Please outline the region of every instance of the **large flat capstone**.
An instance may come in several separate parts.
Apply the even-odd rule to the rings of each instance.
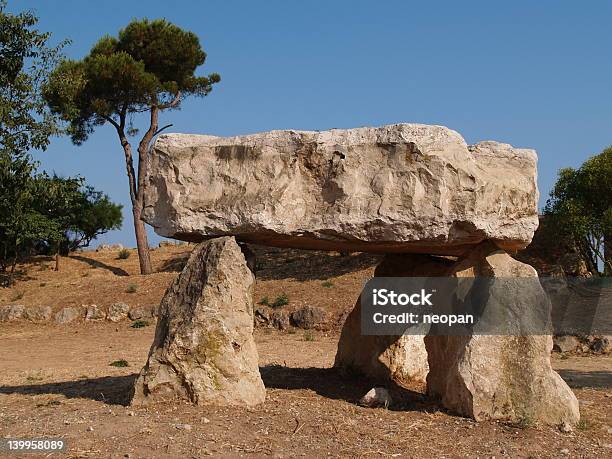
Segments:
[[[144,218],[161,235],[191,242],[230,234],[240,241],[283,247],[374,252],[405,252],[460,255],[470,247],[488,239],[507,251],[519,250],[528,245],[538,224],[537,210],[536,155],[533,150],[515,148],[507,144],[488,141],[469,146],[458,133],[445,127],[413,124],[399,124],[380,127],[314,132],[288,130],[225,138],[205,135],[168,134],[160,136],[155,143],[148,166]]]

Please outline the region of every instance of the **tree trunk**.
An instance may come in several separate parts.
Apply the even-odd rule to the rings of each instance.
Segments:
[[[55,270],[56,272],[60,270],[60,251],[59,246],[55,255]]]
[[[141,219],[141,207],[137,205],[132,207],[133,213],[134,223],[140,267],[141,274],[148,274],[152,273],[152,267],[150,257],[147,233],[144,223]]]
[[[612,234],[605,234],[603,244],[603,252],[604,264],[603,269],[604,275],[608,276],[612,276]]]
[[[144,223],[141,219],[143,193],[139,188],[136,179],[136,175],[134,167],[131,146],[124,132],[125,118],[125,114],[122,114],[120,125],[110,119],[116,128],[124,151],[126,163],[126,169],[128,178],[132,208],[133,219],[141,274],[151,274],[152,272],[147,235]],[[139,168],[143,165],[139,163]]]

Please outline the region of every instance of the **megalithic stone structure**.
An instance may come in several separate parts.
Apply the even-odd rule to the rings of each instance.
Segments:
[[[264,400],[265,392],[257,367],[257,354],[252,336],[252,287],[254,279],[237,242],[306,249],[371,252],[388,254],[376,271],[377,276],[445,276],[534,277],[536,271],[507,255],[528,246],[538,225],[537,157],[534,151],[491,141],[468,145],[458,133],[442,126],[399,124],[389,126],[315,132],[288,130],[225,138],[205,135],[165,134],[156,139],[148,166],[143,218],[162,236],[200,243],[181,274],[165,295],[150,356],[135,385],[134,403],[179,396],[198,404],[256,404]],[[336,366],[352,366],[372,378],[400,383],[408,379],[427,379],[428,392],[451,411],[477,419],[533,420],[550,424],[579,421],[577,398],[550,366],[550,336],[368,337],[359,332],[359,302],[344,326],[336,358]],[[528,303],[509,304],[515,313],[528,312]],[[534,283],[533,296],[541,293]]]

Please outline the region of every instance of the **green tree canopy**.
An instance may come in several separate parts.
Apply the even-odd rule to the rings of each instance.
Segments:
[[[612,147],[608,147],[599,154],[589,159],[578,169],[568,168],[560,170],[558,179],[550,195],[545,208],[545,214],[549,215],[557,228],[574,239],[581,252],[589,265],[589,269],[596,274],[599,270],[599,266],[603,266],[603,273],[612,275]]]
[[[120,228],[122,221],[122,206],[111,202],[108,196],[86,184],[82,177],[74,177],[63,178],[56,175],[50,176],[43,172],[35,177],[33,181],[35,199],[33,203],[35,210],[57,224],[60,231],[58,239],[48,239],[44,242],[51,249],[65,253],[88,246],[97,237],[111,230]]]
[[[50,34],[41,32],[35,28],[38,18],[31,12],[13,14],[6,12],[6,1],[0,1],[0,154],[17,155],[26,153],[32,149],[46,149],[50,136],[59,132],[55,118],[48,109],[42,95],[42,87],[48,83],[49,74],[61,57],[61,50],[66,41],[55,47],[48,46]]]
[[[180,28],[164,20],[144,20],[132,22],[115,37],[108,36],[102,37],[83,60],[65,60],[58,65],[44,89],[44,96],[53,113],[59,115],[67,124],[67,129],[75,144],[82,144],[94,130],[98,126],[108,123],[115,128],[125,156],[140,263],[142,273],[150,273],[151,269],[145,228],[140,218],[142,210],[146,170],[150,144],[155,135],[161,131],[158,121],[160,111],[178,108],[183,98],[187,96],[206,96],[221,77],[215,73],[205,76],[195,76],[195,70],[205,62],[206,56],[196,35]],[[144,111],[149,113],[148,128],[138,143],[137,171],[134,165],[132,148],[127,136],[137,134],[131,122],[133,116]]]
[[[20,258],[33,252],[43,250],[56,253],[61,250],[65,252],[86,246],[98,236],[110,230],[120,228],[122,221],[121,206],[111,202],[107,196],[86,185],[82,178],[62,178],[37,172],[37,165],[27,154],[12,158],[8,155],[0,155],[0,213],[3,217],[0,221],[0,273],[4,284],[10,284],[16,264]]]

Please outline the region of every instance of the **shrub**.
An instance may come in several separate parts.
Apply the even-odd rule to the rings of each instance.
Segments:
[[[260,305],[266,306],[270,306],[269,299],[267,296],[265,296],[257,303]]]
[[[10,301],[16,301],[22,299],[24,296],[24,292],[22,291],[18,292],[17,292],[13,295],[12,296]]]
[[[110,363],[109,365],[115,367],[128,367],[129,365],[129,364],[126,360],[122,359],[121,360],[117,360]]]
[[[118,254],[117,258],[122,260],[127,259],[130,257],[131,253],[131,251],[127,249],[123,249],[119,251]]]
[[[139,320],[134,321],[131,326],[131,328],[142,328],[146,327],[150,325],[148,321],[139,319]]]
[[[132,283],[127,286],[126,291],[128,293],[134,293],[138,290],[138,286],[137,285]]]
[[[315,341],[315,337],[313,333],[310,331],[306,331],[304,334],[304,340],[307,341]]]
[[[334,286],[333,282],[329,281],[323,281],[321,285],[326,288],[330,288]]]
[[[275,308],[279,308],[289,304],[289,300],[288,296],[284,293],[280,294],[282,295],[277,296],[273,303],[270,304],[270,307]]]

